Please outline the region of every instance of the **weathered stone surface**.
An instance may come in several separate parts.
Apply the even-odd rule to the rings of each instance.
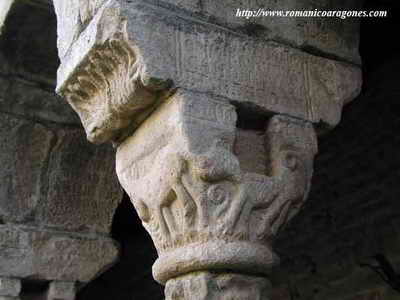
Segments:
[[[114,168],[114,152],[109,145],[98,147],[88,144],[81,130],[57,130],[57,139],[48,162],[48,187],[40,203],[36,216],[36,222],[49,227],[55,227],[65,230],[98,232],[109,233],[113,215],[122,197],[122,191],[118,183]]]
[[[25,278],[33,280],[43,280],[76,281],[87,282],[91,280],[103,270],[111,265],[116,259],[118,254],[118,250],[115,243],[112,239],[103,237],[94,237],[74,236],[69,233],[53,232],[42,230],[5,225],[0,225],[0,276],[7,277]]]
[[[262,174],[267,174],[267,155],[265,145],[265,139],[264,132],[260,131],[238,129],[236,132],[236,137],[234,147],[234,153],[237,157],[240,163],[241,169],[246,172],[250,172]]]
[[[266,300],[270,299],[269,295],[270,289],[270,284],[266,278],[241,275],[237,274],[223,273],[198,272],[193,274],[189,274],[169,281],[166,286],[166,300]]]
[[[56,19],[54,11],[51,7],[34,5],[28,1],[23,1],[17,0],[13,6],[8,16],[3,28],[3,32],[0,37],[0,58],[0,72],[8,77],[10,73],[26,80],[40,83],[48,87],[54,87],[56,79],[55,76],[59,61],[57,58],[56,39]]]
[[[247,1],[225,0],[220,1],[206,0],[192,0],[188,1],[176,0],[165,0],[160,3],[167,3],[185,9],[207,20],[229,28],[229,29],[256,36],[263,39],[286,43],[305,50],[316,52],[320,55],[330,56],[360,64],[361,60],[358,52],[359,36],[359,23],[357,19],[349,18],[345,20],[338,18],[315,18],[261,17],[248,19],[236,16],[237,9],[257,11],[261,9],[265,11],[296,11],[330,10],[335,11],[339,10],[348,11],[361,9],[363,1],[348,1],[344,0],[336,1],[327,0],[313,1],[308,0],[294,1],[289,0],[277,1],[267,1],[251,0]]]
[[[119,186],[114,170],[114,151],[108,146],[96,147],[87,143],[81,130],[51,130],[41,125],[20,119],[15,118],[5,114],[0,114],[0,160],[2,167],[1,171],[0,198],[0,219],[4,222],[33,222],[40,225],[64,230],[85,231],[108,233],[110,228],[114,212],[122,197],[122,191]]]
[[[76,291],[76,287],[74,282],[68,282],[54,281],[50,283],[50,284],[45,300],[73,300],[75,299]]]
[[[137,1],[126,2],[114,0],[103,2],[89,23],[90,17],[83,17],[79,3],[67,7],[63,1],[54,1],[58,15],[61,65],[58,71],[58,91],[65,96],[80,115],[90,139],[100,143],[119,134],[122,129],[132,126],[128,121],[157,101],[157,97],[143,91],[163,88],[170,79],[177,86],[197,91],[211,93],[236,101],[257,104],[262,110],[286,114],[317,123],[321,122],[331,126],[336,125],[340,118],[342,106],[357,96],[361,86],[361,73],[359,68],[352,65],[318,57],[274,42],[270,42],[231,32],[220,27],[178,14],[172,10],[167,10]],[[134,75],[120,78],[121,66],[112,62],[124,62],[124,72]],[[111,87],[110,98],[102,87],[107,81]],[[94,102],[97,107],[102,107],[101,111],[91,111]],[[88,22],[86,27],[77,21],[83,18]],[[95,61],[104,62],[100,69],[96,65]],[[101,91],[102,96],[97,98],[95,91]]]
[[[47,165],[54,140],[54,134],[43,126],[9,116],[5,114],[0,114],[0,163],[1,167],[0,174],[0,220],[7,222],[20,222],[32,219],[35,210],[41,198],[41,194],[46,182]]]
[[[266,273],[277,260],[270,247],[270,240],[301,206],[307,194],[312,172],[312,161],[317,149],[315,134],[310,124],[285,117],[274,117],[270,122],[266,136],[271,163],[271,178],[263,174],[242,172],[237,157],[232,153],[236,131],[236,114],[233,106],[201,94],[180,91],[154,112],[131,137],[119,146],[117,153],[117,172],[120,182],[131,198],[146,228],[150,232],[160,256],[153,268],[153,274],[158,281],[164,283],[169,279],[190,272],[207,269],[228,269],[260,274]],[[250,228],[259,228],[255,232]]]
[[[9,296],[16,297],[20,294],[21,288],[21,284],[20,280],[16,279],[1,277],[0,278],[0,296]]]
[[[400,142],[398,131],[400,120],[398,116],[400,86],[398,82],[400,65],[398,60],[392,60],[371,77],[362,96],[345,109],[343,119],[337,129],[320,140],[320,153],[315,162],[315,173],[312,190],[303,211],[298,216],[279,237],[275,244],[275,249],[280,255],[282,264],[273,273],[271,277],[274,287],[290,286],[291,293],[301,300],[313,298],[327,300],[357,299],[356,294],[368,294],[367,290],[382,290],[382,299],[390,300],[399,298],[399,293],[390,288],[372,269],[359,267],[361,263],[379,264],[371,258],[379,253],[385,255],[397,273],[400,271],[400,214],[398,197],[400,190],[398,182],[400,166],[400,157],[398,153]]]
[[[0,111],[29,118],[34,120],[56,122],[56,123],[72,125],[80,125],[79,118],[69,105],[60,97],[53,92],[48,91],[40,87],[37,83],[26,81],[22,81],[15,78],[9,79],[13,76],[8,75],[2,76],[0,73]]]

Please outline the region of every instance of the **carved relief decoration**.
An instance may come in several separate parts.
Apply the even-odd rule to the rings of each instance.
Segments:
[[[232,268],[254,273],[265,273],[278,261],[271,249],[271,242],[276,234],[300,208],[307,196],[312,174],[313,158],[317,150],[315,132],[309,123],[283,116],[275,116],[270,121],[265,135],[266,147],[270,157],[271,175],[241,172],[239,162],[232,149],[235,138],[236,112],[231,105],[199,98],[193,94],[177,94],[171,102],[164,105],[129,138],[119,147],[117,155],[117,173],[121,183],[130,196],[146,228],[152,236],[160,257],[153,268],[155,278],[163,283],[172,277],[195,270]],[[162,128],[155,129],[161,124]]]

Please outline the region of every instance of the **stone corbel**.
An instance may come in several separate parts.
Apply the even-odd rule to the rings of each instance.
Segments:
[[[54,4],[58,17],[58,44],[59,54],[62,62],[58,71],[58,82],[57,91],[65,97],[69,103],[79,115],[87,134],[88,139],[94,143],[103,143],[107,141],[117,142],[125,137],[151,112],[158,99],[160,90],[166,88],[170,84],[168,80],[159,80],[153,77],[145,77],[142,50],[130,41],[127,32],[127,21],[121,14],[121,10],[117,2],[100,0],[86,1],[75,0],[71,1],[55,0]]]

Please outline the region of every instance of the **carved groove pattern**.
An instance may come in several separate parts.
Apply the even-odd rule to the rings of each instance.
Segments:
[[[130,126],[136,114],[143,112],[155,101],[155,94],[145,89],[142,84],[139,77],[139,70],[140,66],[138,58],[132,48],[125,39],[121,33],[115,35],[113,39],[107,41],[102,45],[91,51],[77,73],[62,92],[76,112],[79,114],[90,141],[101,143],[111,139],[116,140],[121,130]]]
[[[160,172],[169,176],[158,193],[145,201],[141,196],[128,191],[133,202],[146,228],[150,233],[159,252],[169,251],[189,244],[216,241],[236,242],[245,241],[263,244],[268,243],[300,208],[307,197],[312,171],[312,162],[315,151],[315,136],[311,125],[302,122],[294,125],[290,122],[284,122],[282,118],[275,118],[271,122],[267,136],[267,144],[270,143],[273,176],[242,172],[237,159],[224,142],[218,141],[204,154],[191,154],[186,157],[176,153],[167,156],[165,165]],[[136,180],[140,175],[140,164],[123,171],[128,172],[133,169],[130,178]],[[300,134],[301,142],[297,141]],[[303,145],[300,149],[297,144]]]

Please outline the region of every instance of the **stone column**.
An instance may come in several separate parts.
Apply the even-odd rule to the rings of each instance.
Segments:
[[[207,19],[186,2],[170,1],[155,3],[151,1],[78,1],[54,0],[58,20],[60,67],[58,73],[58,92],[63,95],[80,116],[89,140],[95,143],[113,142],[117,150],[116,170],[121,184],[130,197],[145,227],[151,235],[160,257],[153,266],[154,279],[166,286],[167,300],[188,299],[268,299],[269,283],[267,278],[270,270],[279,260],[272,248],[273,238],[299,210],[307,197],[313,170],[313,159],[317,151],[316,127],[323,129],[331,128],[339,122],[342,106],[356,96],[360,88],[360,69],[356,65],[319,57],[279,43],[233,31]],[[257,131],[250,130],[253,126],[257,122]]]

